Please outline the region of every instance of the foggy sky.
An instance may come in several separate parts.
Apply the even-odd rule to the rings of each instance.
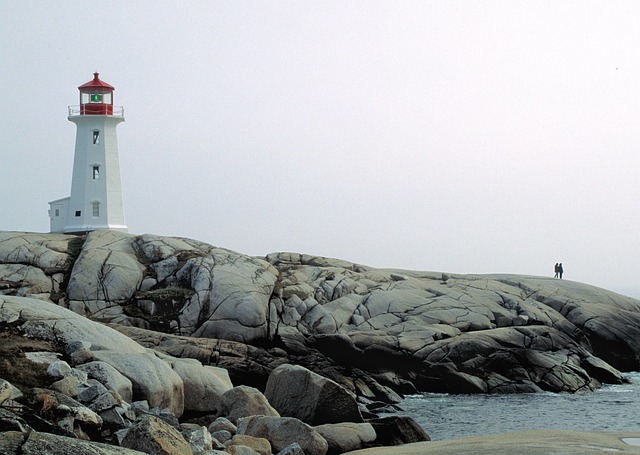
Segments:
[[[93,71],[116,88],[114,104],[124,105],[126,122],[117,127],[126,221],[131,232],[189,237],[251,255],[290,251],[339,258],[371,266],[462,273],[513,273],[552,276],[554,262],[564,263],[565,277],[640,297],[639,197],[640,145],[640,3],[633,1],[169,1],[1,1],[0,5],[0,189],[0,230],[49,231],[48,201],[69,196],[76,126],[67,120],[67,106],[78,104],[78,86],[92,79]]]

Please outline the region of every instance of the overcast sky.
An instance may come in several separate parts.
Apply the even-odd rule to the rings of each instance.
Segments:
[[[251,255],[290,251],[340,258],[371,266],[462,273],[514,273],[552,276],[554,262],[564,262],[565,277],[640,297],[640,185],[640,2],[634,1],[195,1],[0,1],[0,230],[49,231],[48,201],[69,196],[76,126],[67,120],[67,106],[78,104],[78,86],[92,79],[93,72],[115,87],[115,105],[124,105],[126,122],[117,127],[126,221],[131,232],[189,237]]]

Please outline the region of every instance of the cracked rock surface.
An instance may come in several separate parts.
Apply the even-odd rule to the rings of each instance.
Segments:
[[[274,253],[260,259],[190,239],[95,230],[85,236],[0,232],[0,294],[38,298],[108,324],[145,346],[179,357],[197,358],[206,365],[227,367],[233,380],[263,388],[270,371],[285,363],[299,364],[339,383],[364,400],[398,401],[397,392],[434,391],[484,393],[593,390],[603,382],[625,382],[622,372],[640,369],[640,301],[585,284],[542,277],[507,275],[461,275],[373,268],[341,260],[291,253]],[[99,360],[110,361],[105,353]]]

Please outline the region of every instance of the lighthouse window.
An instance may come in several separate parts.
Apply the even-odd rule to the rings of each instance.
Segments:
[[[99,215],[99,202],[93,202],[92,205],[92,213],[93,217],[98,217]]]
[[[93,144],[99,144],[100,138],[100,131],[98,130],[94,130],[93,133],[93,138],[92,140]]]
[[[90,102],[93,103],[102,103],[102,101],[103,95],[99,93],[92,93],[90,96]]]
[[[99,167],[98,165],[94,165],[93,167],[92,165],[92,172],[93,180],[98,180],[99,178]]]
[[[56,208],[55,211],[55,216],[58,217],[60,216],[60,210]]]
[[[75,215],[76,217],[80,217],[81,216],[81,212],[82,211],[79,210],[75,211]]]

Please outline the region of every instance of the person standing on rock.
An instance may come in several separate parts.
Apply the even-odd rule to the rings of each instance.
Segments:
[[[559,276],[559,265],[557,262],[554,267],[554,269],[555,273],[554,278],[558,278]]]
[[[558,266],[558,274],[560,279],[562,279],[563,273],[563,267],[562,263],[559,263]]]

